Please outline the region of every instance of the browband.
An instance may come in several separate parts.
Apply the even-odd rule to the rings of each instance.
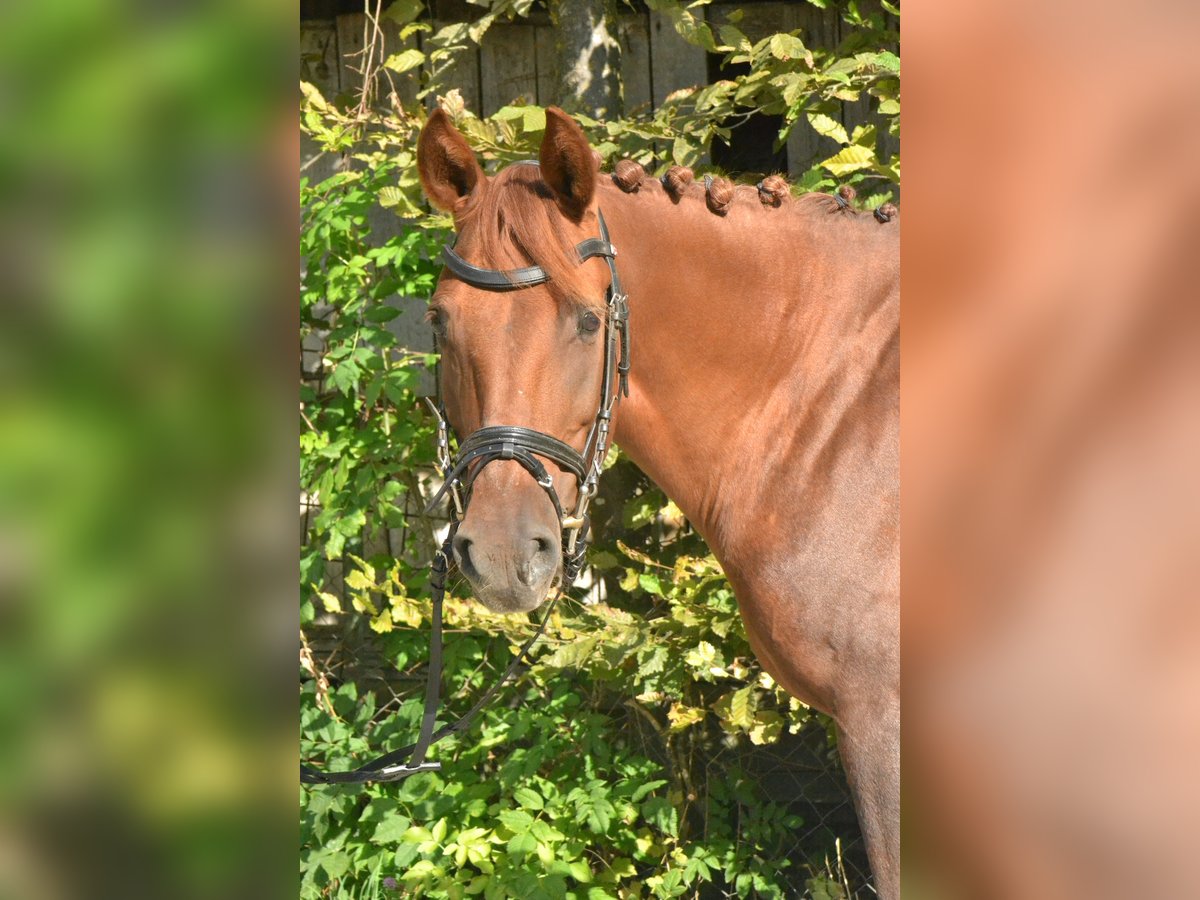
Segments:
[[[551,279],[544,269],[538,265],[508,270],[487,269],[475,266],[463,259],[450,245],[443,246],[443,260],[450,271],[461,280],[473,286],[490,290],[514,290],[546,283]],[[588,238],[577,245],[575,250],[581,262],[593,257],[615,258],[617,253],[608,241],[598,238]]]

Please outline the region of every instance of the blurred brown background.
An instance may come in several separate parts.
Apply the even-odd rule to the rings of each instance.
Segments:
[[[907,176],[903,240],[904,741],[906,890],[915,896],[1014,897],[1200,897],[1194,858],[1200,818],[1195,761],[1200,758],[1200,571],[1197,462],[1200,458],[1200,271],[1200,70],[1194,50],[1198,8],[1181,3],[921,4],[904,9]]]

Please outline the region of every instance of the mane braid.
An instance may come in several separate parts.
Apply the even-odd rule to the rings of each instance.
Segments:
[[[573,242],[561,226],[563,215],[550,188],[543,180],[538,166],[514,164],[499,172],[479,198],[461,214],[458,224],[459,232],[470,232],[461,251],[472,264],[491,268],[510,269],[534,264],[542,267],[549,276],[551,289],[573,302],[597,309],[603,309],[604,297],[588,296],[593,290],[585,276]]]
[[[727,178],[716,175],[706,175],[697,182],[692,168],[673,165],[659,178],[652,177],[641,164],[629,159],[616,161],[611,177],[611,182],[624,193],[635,194],[648,186],[659,188],[677,205],[685,196],[703,200],[711,213],[724,218],[737,200],[758,200],[752,205],[769,212],[776,210],[800,210],[815,216],[827,217],[831,213],[841,213],[837,219],[858,225],[873,222],[885,225],[898,215],[898,208],[892,203],[885,203],[870,216],[852,206],[857,191],[849,184],[840,185],[833,194],[810,192],[798,195],[792,193],[790,185],[782,174],[770,174],[754,185],[735,183]]]

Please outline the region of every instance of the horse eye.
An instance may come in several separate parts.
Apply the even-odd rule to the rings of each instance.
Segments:
[[[594,334],[600,329],[600,320],[596,314],[592,312],[585,312],[580,319],[579,328],[582,333],[589,334]]]

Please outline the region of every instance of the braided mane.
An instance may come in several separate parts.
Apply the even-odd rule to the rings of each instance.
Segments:
[[[807,206],[826,213],[843,213],[855,218],[862,213],[851,205],[857,194],[851,185],[841,185],[834,195],[809,193],[797,196],[792,194],[790,186],[785,177],[779,174],[768,175],[755,185],[739,185],[724,177],[707,175],[698,183],[691,168],[673,165],[660,179],[654,179],[640,163],[624,158],[615,164],[611,177],[614,184],[626,193],[636,193],[644,189],[661,189],[676,203],[686,196],[703,198],[708,209],[715,215],[725,216],[737,200],[756,200],[763,209],[777,209],[787,206]],[[893,203],[885,203],[874,211],[874,219],[881,224],[885,224],[898,216],[898,209]]]

